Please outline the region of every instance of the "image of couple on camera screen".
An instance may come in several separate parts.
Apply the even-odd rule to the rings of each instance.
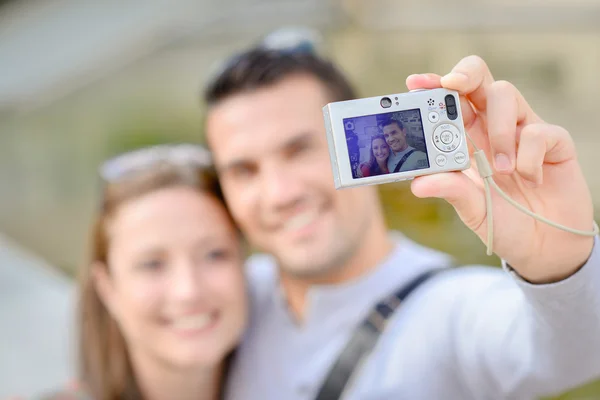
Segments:
[[[349,147],[349,151],[353,174],[353,179],[399,172],[410,171],[429,167],[428,157],[420,114],[420,110],[406,110],[398,112],[364,116],[345,119],[344,124]]]

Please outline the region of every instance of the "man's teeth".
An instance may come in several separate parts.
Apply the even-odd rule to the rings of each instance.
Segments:
[[[191,316],[183,317],[177,319],[171,324],[175,329],[188,330],[197,330],[202,329],[206,327],[213,321],[214,317],[211,313],[204,313]]]
[[[298,214],[287,221],[284,226],[284,230],[297,230],[302,228],[308,225],[314,221],[318,217],[318,213],[314,211],[309,212],[305,212]]]

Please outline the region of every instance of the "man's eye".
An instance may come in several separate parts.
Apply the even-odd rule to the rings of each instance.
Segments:
[[[256,172],[256,168],[251,167],[253,166],[245,165],[241,165],[233,167],[229,170],[230,174],[230,175],[236,178],[250,178]]]

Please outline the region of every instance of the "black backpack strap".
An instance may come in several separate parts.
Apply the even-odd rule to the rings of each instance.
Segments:
[[[388,320],[404,299],[419,286],[437,273],[448,268],[429,270],[419,275],[395,292],[389,295],[379,302],[364,321],[357,328],[328,374],[315,400],[335,400],[340,398],[347,384],[360,365],[372,351],[385,327]]]
[[[393,172],[395,173],[399,172],[399,171],[410,155],[414,152],[415,152],[415,149],[411,149],[410,151],[406,153],[398,163],[395,168]]]

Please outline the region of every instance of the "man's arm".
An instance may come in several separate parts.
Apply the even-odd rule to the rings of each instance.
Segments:
[[[508,398],[526,398],[530,395],[563,390],[600,374],[600,267],[598,238],[565,232],[526,215],[492,191],[493,225],[493,247],[497,255],[513,268],[514,281],[503,279],[477,281],[456,296],[463,298],[463,304],[456,308],[459,320],[456,324],[456,356],[459,366],[465,367],[464,379],[477,379],[468,386],[475,389],[485,384],[490,393],[505,393]],[[433,74],[413,75],[406,80],[409,89],[445,87],[459,91],[462,115],[466,130],[488,158],[493,169],[493,179],[511,198],[533,212],[569,228],[593,232],[593,205],[590,192],[578,161],[572,136],[564,128],[546,123],[532,109],[519,91],[507,81],[495,81],[485,62],[478,57],[470,56],[462,60],[444,78]],[[483,180],[474,166],[465,172],[442,173],[416,178],[411,185],[415,196],[444,198],[454,207],[462,221],[487,243],[488,218]],[[482,398],[490,397],[483,390]]]
[[[537,214],[570,228],[589,232],[593,231],[593,206],[590,192],[578,160],[572,136],[564,128],[544,122],[532,109],[518,90],[507,81],[495,81],[485,62],[478,57],[472,56],[459,61],[450,74],[443,77],[434,74],[414,75],[407,79],[408,89],[444,87],[460,92],[461,111],[466,129],[479,149],[488,157],[493,168],[493,180],[512,199]],[[542,283],[558,282],[570,276],[589,258],[593,244],[593,237],[568,233],[532,218],[506,201],[492,190],[492,202],[494,226],[493,249],[498,256],[505,260],[529,282]],[[438,197],[446,199],[456,210],[462,221],[484,241],[488,240],[488,219],[483,181],[474,165],[468,170],[461,172],[440,173],[416,178],[411,187],[416,197]]]
[[[600,240],[596,238],[593,252],[586,264],[571,277],[557,283],[537,285],[526,282],[504,263],[505,273],[511,274],[514,279],[503,279],[496,273],[486,270],[461,272],[469,275],[460,280],[465,288],[460,292],[453,316],[453,343],[455,362],[461,378],[475,398],[532,399],[560,393],[600,377]]]

